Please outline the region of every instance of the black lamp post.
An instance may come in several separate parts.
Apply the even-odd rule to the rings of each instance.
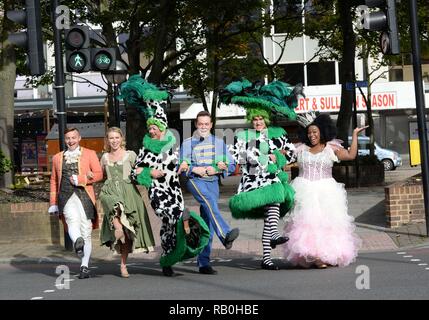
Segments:
[[[116,64],[115,71],[104,72],[103,74],[108,82],[112,84],[113,88],[114,96],[113,101],[114,99],[114,110],[115,126],[120,128],[120,123],[119,100],[116,98],[119,94],[118,89],[118,85],[127,80],[128,71],[127,67],[124,62],[120,61],[121,60],[116,60]]]

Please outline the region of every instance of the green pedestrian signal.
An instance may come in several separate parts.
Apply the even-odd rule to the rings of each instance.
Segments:
[[[75,52],[70,55],[69,63],[74,72],[82,72],[85,67],[87,62],[85,56],[79,52]]]

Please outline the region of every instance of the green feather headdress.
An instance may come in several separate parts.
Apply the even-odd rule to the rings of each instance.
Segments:
[[[268,114],[279,115],[286,117],[292,120],[296,120],[296,115],[294,110],[298,103],[297,95],[304,95],[302,91],[302,86],[298,85],[294,87],[282,81],[274,81],[266,85],[262,85],[257,82],[253,84],[245,78],[240,81],[235,81],[226,86],[221,93],[221,101],[228,104],[231,103],[239,105],[247,109],[262,109],[267,110]]]
[[[138,108],[145,116],[147,120],[147,125],[154,124],[158,125],[161,131],[164,131],[168,124],[167,119],[163,105],[165,106],[171,94],[165,90],[160,89],[153,84],[148,82],[139,75],[133,75],[125,82],[120,87],[120,93],[119,99],[125,100],[129,104]]]

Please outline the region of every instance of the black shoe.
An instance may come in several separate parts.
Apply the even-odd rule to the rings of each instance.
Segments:
[[[270,245],[272,249],[275,249],[277,245],[279,245],[287,242],[290,239],[287,237],[280,237],[278,238],[273,240],[272,238],[270,241]]]
[[[226,249],[231,249],[233,244],[233,242],[239,235],[239,230],[238,228],[234,228],[229,232],[228,233],[225,238],[224,245]]]
[[[176,274],[173,270],[171,266],[167,266],[169,267],[162,267],[162,271],[164,275],[168,277],[172,277],[176,275]]]
[[[89,268],[85,266],[81,266],[80,269],[79,279],[83,279],[90,278],[90,272]]]
[[[75,252],[79,258],[82,258],[84,255],[84,246],[85,242],[83,238],[82,237],[78,237],[74,245],[74,248]]]
[[[199,269],[199,273],[204,274],[210,275],[214,275],[218,273],[216,270],[215,270],[210,266],[206,266],[204,267],[200,267]]]
[[[263,261],[262,263],[261,261],[261,268],[267,270],[279,270],[279,267],[273,263],[270,264]]]

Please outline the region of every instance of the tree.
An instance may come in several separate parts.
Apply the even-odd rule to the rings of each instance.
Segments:
[[[13,159],[13,143],[14,121],[14,90],[16,75],[16,61],[17,55],[13,46],[6,40],[9,32],[14,30],[12,23],[3,15],[0,20],[0,41],[1,45],[0,52],[0,127],[0,148],[4,154],[5,159]],[[4,175],[0,175],[0,187],[6,188],[13,184],[13,171],[6,171]],[[10,0],[6,0],[0,4],[0,11],[7,12],[5,11],[13,9],[14,1]]]
[[[341,97],[341,105],[337,122],[338,136],[347,143],[352,113],[353,92],[345,90],[345,83],[355,81],[354,61],[356,52],[360,58],[373,61],[372,70],[367,70],[366,75],[369,85],[368,94],[370,98],[371,84],[384,74],[373,76],[380,67],[400,63],[402,57],[381,55],[379,46],[378,33],[354,28],[356,17],[356,7],[365,2],[357,0],[349,1],[338,1],[315,0],[311,2],[312,12],[306,16],[306,34],[319,41],[319,45],[322,49],[321,58],[338,60],[340,64],[340,81],[342,86]],[[397,8],[397,12],[401,44],[401,54],[411,52],[410,45],[410,32],[408,1],[402,1]],[[429,31],[429,5],[428,1],[418,0],[419,14],[419,25],[422,40],[428,39]],[[370,126],[369,133],[373,144],[373,128],[371,110],[371,99],[368,99],[368,119]],[[424,51],[424,41],[422,47]]]

